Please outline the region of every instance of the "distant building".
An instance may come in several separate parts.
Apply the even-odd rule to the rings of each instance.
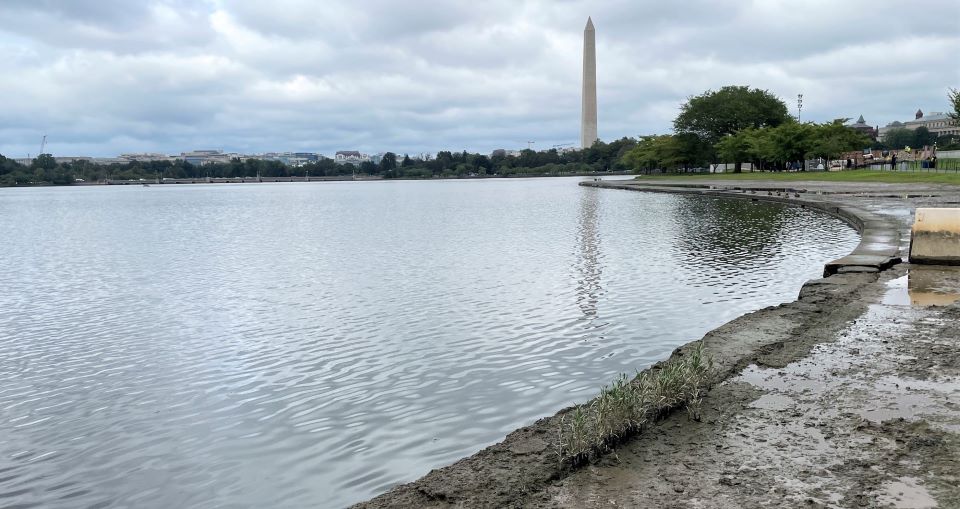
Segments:
[[[856,123],[852,124],[847,127],[858,131],[868,136],[873,140],[877,140],[877,129],[865,123],[863,115],[860,115]]]
[[[301,152],[294,152],[293,154],[296,158],[304,160],[310,162],[316,162],[323,159],[327,158],[321,154],[317,153]]]
[[[225,153],[221,150],[196,150],[194,151],[181,153],[179,159],[196,166],[221,163],[230,163],[233,158],[240,158],[240,155],[235,153]]]
[[[882,141],[888,132],[893,129],[904,128],[902,129],[914,130],[920,127],[925,127],[933,134],[938,136],[951,135],[960,135],[960,126],[957,121],[953,120],[946,113],[940,112],[933,112],[928,115],[924,115],[923,111],[918,109],[913,120],[904,122],[895,121],[888,124],[884,127],[879,128],[878,139]]]
[[[358,167],[362,162],[367,162],[371,160],[369,156],[358,151],[337,151],[334,159],[336,164],[352,164]]]
[[[122,164],[128,164],[130,161],[119,158],[100,157],[88,158],[82,157],[80,158],[75,158],[78,160],[82,159],[89,160],[91,163],[99,165]]]
[[[167,154],[153,153],[128,153],[119,155],[117,159],[127,162],[138,161],[142,162],[165,161],[172,161],[175,159]]]
[[[299,167],[327,158],[318,153],[300,152],[270,152],[252,156],[248,156],[249,158],[270,161],[278,161],[288,166]]]

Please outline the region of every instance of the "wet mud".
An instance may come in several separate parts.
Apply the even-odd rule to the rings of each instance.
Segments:
[[[960,507],[960,359],[957,355],[959,307],[905,307],[901,304],[877,304],[837,333],[832,341],[818,343],[806,354],[788,363],[781,352],[760,356],[737,376],[715,387],[704,401],[704,422],[686,421],[682,415],[674,415],[649,434],[627,445],[612,456],[551,486],[523,506],[538,507]]]

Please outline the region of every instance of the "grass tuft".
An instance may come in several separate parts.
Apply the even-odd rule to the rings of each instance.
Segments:
[[[608,451],[619,442],[637,433],[649,422],[681,406],[685,406],[691,419],[699,420],[702,397],[712,370],[712,359],[704,354],[702,341],[687,356],[664,362],[658,371],[639,373],[631,380],[623,373],[609,385],[602,388],[600,394],[589,404],[575,406],[572,411],[561,417],[558,433],[557,453],[561,462],[577,466]]]

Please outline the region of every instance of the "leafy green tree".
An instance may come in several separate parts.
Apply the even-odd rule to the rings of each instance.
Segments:
[[[940,135],[937,139],[938,149],[943,150],[960,150],[960,135]]]
[[[870,146],[870,140],[864,134],[849,128],[845,125],[845,119],[839,119],[832,122],[823,124],[787,122],[776,127],[759,129],[747,129],[726,137],[716,144],[717,153],[727,162],[740,161],[750,161],[761,168],[767,163],[774,163],[781,169],[785,164],[813,157],[822,157],[828,159],[837,159],[842,153]]]
[[[937,136],[929,131],[929,129],[925,126],[920,126],[913,131],[913,137],[912,146],[918,148],[931,145],[937,140]]]
[[[538,153],[529,148],[522,150],[518,159],[518,165],[524,167],[531,168],[540,166],[538,159]]]
[[[57,163],[54,157],[50,154],[41,154],[32,161],[32,168],[37,169],[48,170],[52,170],[57,167]]]
[[[436,171],[442,171],[450,169],[454,167],[454,162],[452,153],[449,151],[440,151],[434,160]]]
[[[0,175],[10,174],[16,171],[21,171],[23,167],[14,160],[9,159],[4,156],[0,153]]]
[[[884,137],[884,142],[890,149],[899,150],[914,143],[914,134],[911,130],[904,128],[894,128],[887,131]]]
[[[397,167],[397,159],[396,154],[390,152],[386,152],[383,156],[379,164],[379,168],[382,173],[393,172]]]
[[[810,151],[816,127],[809,123],[788,122],[772,129],[770,133],[770,140],[772,144],[772,150],[771,155],[773,160],[779,163],[790,163],[804,160]]]
[[[786,122],[790,119],[785,103],[768,91],[741,86],[726,86],[717,91],[708,91],[698,96],[692,97],[681,107],[681,111],[674,121],[674,130],[679,133],[691,133],[705,139],[712,144],[724,136],[734,134],[744,129],[751,128],[775,127]]]
[[[493,166],[490,160],[487,156],[479,154],[475,154],[470,157],[471,165],[475,168],[478,173],[483,175],[491,173]]]
[[[656,135],[641,138],[638,143],[623,156],[623,163],[634,171],[644,171],[656,169],[677,169],[683,162],[685,157],[683,144],[677,136],[671,135]]]
[[[840,119],[829,123],[815,125],[811,135],[807,155],[829,159],[837,159],[845,152],[864,148],[870,146],[870,139],[865,134],[845,126],[845,119]]]
[[[271,160],[269,161],[264,161],[264,170],[267,176],[282,177],[287,177],[291,176],[288,166],[277,160]]]
[[[371,161],[362,161],[359,166],[359,172],[364,174],[373,175],[377,173],[378,168],[376,164]]]
[[[773,135],[776,130],[784,128],[788,123],[774,128],[751,130],[750,135],[747,140],[750,146],[748,152],[751,161],[755,166],[761,169],[767,169],[769,163],[775,163],[779,162],[777,152],[778,148],[773,139]],[[782,165],[775,165],[773,169],[782,169]]]
[[[262,176],[263,164],[261,160],[253,158],[249,158],[244,161],[245,170],[244,171],[247,175],[251,176],[255,176],[259,175]]]
[[[752,142],[755,135],[756,129],[748,128],[721,138],[715,145],[716,150],[721,161],[739,163],[749,161],[757,158],[757,155],[753,151],[754,146]]]

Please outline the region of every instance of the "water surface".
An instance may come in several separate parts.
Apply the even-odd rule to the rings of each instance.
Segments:
[[[824,262],[851,251],[858,241],[856,233],[838,220],[807,210],[770,204],[577,187],[577,179],[500,180],[0,189],[0,418],[0,506],[97,507],[336,507],[359,501],[492,444],[517,427],[589,397],[618,373],[643,369],[678,346],[747,311],[794,299],[803,280],[819,276]]]

